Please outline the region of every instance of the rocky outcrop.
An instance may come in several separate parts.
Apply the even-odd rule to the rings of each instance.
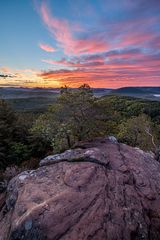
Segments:
[[[117,143],[111,139],[98,139],[91,142],[79,144],[75,149],[69,150],[61,154],[50,156],[41,161],[40,166],[37,170],[23,172],[11,180],[7,189],[7,194],[5,202],[1,207],[0,218],[0,240],[56,240],[60,239],[67,240],[132,240],[145,239],[156,240],[160,239],[160,163],[154,160],[152,155],[139,149],[130,147],[126,145]]]

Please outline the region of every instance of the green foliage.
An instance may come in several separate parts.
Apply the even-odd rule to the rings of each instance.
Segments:
[[[82,85],[79,89],[75,90],[69,89],[65,87],[61,89],[61,93],[57,100],[56,104],[52,105],[49,109],[47,113],[41,116],[35,123],[32,129],[32,133],[36,134],[40,134],[42,139],[46,139],[51,142],[51,144],[55,152],[61,151],[74,145],[78,141],[90,139],[94,137],[98,136],[102,134],[102,128],[104,128],[104,124],[100,123],[103,121],[100,118],[100,106],[97,100],[94,96],[92,91],[88,85]]]
[[[9,157],[14,164],[19,165],[24,161],[28,160],[30,157],[30,151],[28,146],[22,143],[14,143],[10,146],[9,153]]]
[[[156,120],[160,122],[160,102],[154,101],[150,101],[137,98],[122,96],[105,96],[107,97],[102,97],[101,100],[103,102],[104,106],[109,104],[113,110],[119,113],[120,113],[121,117],[124,118],[129,118],[132,116],[138,116],[138,115],[143,113],[151,117],[151,120],[155,122]]]
[[[136,99],[129,97],[110,96],[99,98],[95,98],[92,91],[88,85],[84,85],[76,90],[68,89],[66,86],[61,89],[61,93],[54,105],[50,106],[48,112],[40,116],[32,127],[32,132],[33,136],[38,135],[41,141],[47,141],[48,145],[53,147],[54,152],[59,152],[71,147],[78,141],[91,139],[98,136],[115,135],[122,141],[131,145],[140,147],[145,150],[155,150],[155,146],[153,146],[152,138],[148,133],[152,134],[157,144],[159,139],[159,127],[160,123],[159,119],[160,115],[157,111],[157,107],[160,106],[160,103]],[[147,133],[148,128],[151,132]]]
[[[30,157],[29,150],[27,144],[27,136],[28,130],[27,128],[28,124],[28,120],[27,123],[27,127],[26,125],[25,116],[23,119],[19,117],[14,112],[7,102],[3,100],[0,100],[0,169],[3,169],[10,165],[15,164],[19,164],[24,160],[25,160]]]
[[[155,151],[156,149],[155,141],[156,135],[155,137],[153,125],[150,118],[146,115],[144,114],[142,114],[136,117],[133,117],[129,119],[125,122],[122,122],[119,126],[119,131],[118,136],[120,141],[128,144],[135,147],[139,147],[145,150],[150,150]]]
[[[89,140],[101,136],[114,135],[118,137],[120,141],[130,145],[139,147],[145,150],[151,150],[155,152],[159,149],[160,137],[160,102],[148,101],[130,97],[114,96],[109,96],[98,98],[94,97],[92,89],[88,85],[84,84],[79,89],[70,89],[65,86],[61,90],[60,94],[52,105],[49,106],[48,111],[42,114],[38,113],[15,113],[9,105],[4,100],[0,100],[0,170],[14,164],[19,165],[28,162],[28,166],[37,166],[38,159],[42,159],[46,155],[50,154],[50,152],[60,152],[72,147],[77,141]]]
[[[10,163],[7,162],[9,161],[8,156],[8,154],[7,156],[10,146],[14,140],[14,139],[16,136],[16,128],[15,130],[16,117],[14,113],[7,103],[3,100],[0,100],[0,168],[3,168]]]

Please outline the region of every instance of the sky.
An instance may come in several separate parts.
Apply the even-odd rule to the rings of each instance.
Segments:
[[[0,87],[60,87],[66,85],[70,87],[77,87],[84,83],[88,83],[91,87],[106,88],[117,88],[127,86],[160,86],[160,0],[55,0],[0,0],[0,27],[1,31],[0,38]]]

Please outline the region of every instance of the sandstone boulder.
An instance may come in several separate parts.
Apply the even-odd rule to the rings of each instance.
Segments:
[[[0,216],[0,240],[56,240],[60,239],[67,240],[132,240],[145,239],[156,240],[160,239],[160,163],[156,161],[150,153],[146,153],[139,149],[133,148],[109,139],[98,139],[91,142],[79,144],[75,149],[69,150],[61,154],[50,156],[42,160],[38,169],[33,171],[26,171],[13,178],[10,182],[8,186],[4,203],[1,207]]]

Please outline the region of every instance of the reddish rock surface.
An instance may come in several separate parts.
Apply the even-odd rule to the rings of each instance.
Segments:
[[[41,161],[41,167],[33,171],[24,172],[12,179],[9,184],[7,190],[7,196],[4,204],[2,204],[0,215],[0,240],[56,240],[60,239],[67,240],[132,240],[145,239],[156,240],[160,239],[160,164],[154,160],[153,156],[138,149],[104,139],[98,139],[92,142],[80,144],[76,149],[70,150],[62,154],[49,157]]]

